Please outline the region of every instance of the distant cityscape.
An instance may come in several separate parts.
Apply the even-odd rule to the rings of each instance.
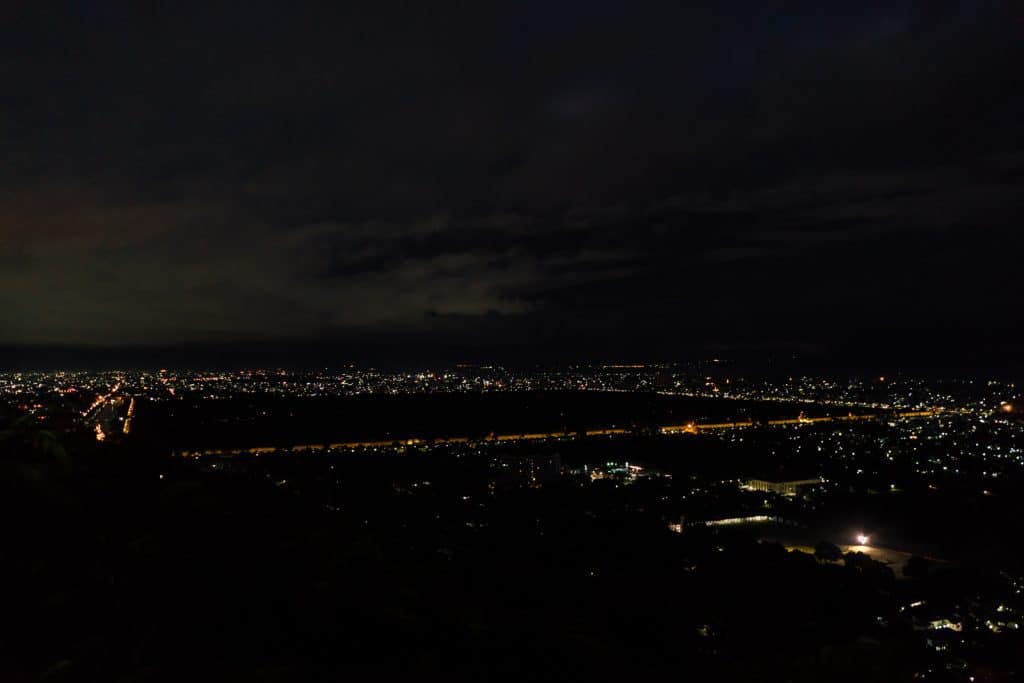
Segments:
[[[908,640],[916,673],[952,672],[967,677],[996,667],[1017,645],[1024,614],[1024,571],[1012,546],[992,542],[993,535],[1013,534],[1018,489],[1024,481],[1024,394],[1014,383],[997,380],[934,380],[906,377],[750,377],[730,372],[726,362],[691,365],[611,365],[515,370],[494,366],[396,372],[354,368],[332,371],[249,370],[245,371],[16,372],[0,375],[0,398],[6,423],[29,420],[35,428],[83,437],[101,452],[157,452],[170,458],[157,475],[161,488],[192,477],[221,477],[265,486],[386,538],[421,544],[448,561],[473,556],[515,518],[541,536],[566,533],[562,507],[591,525],[628,524],[638,533],[665,532],[667,548],[681,542],[682,572],[712,583],[718,561],[701,553],[736,553],[752,540],[762,554],[774,548],[791,562],[803,557],[823,570],[841,567],[876,592],[858,628],[873,641]],[[704,655],[723,658],[737,626],[695,614],[692,629]],[[987,580],[933,584],[960,567],[986,568]],[[580,565],[581,578],[594,580],[608,570],[597,560]]]
[[[840,380],[824,377],[793,376],[771,379],[730,375],[723,361],[709,361],[699,368],[668,365],[601,365],[525,371],[492,366],[464,366],[436,371],[396,372],[352,368],[341,371],[244,370],[240,371],[106,371],[0,372],[0,395],[28,411],[53,410],[80,411],[86,418],[108,399],[143,398],[152,402],[185,398],[224,399],[253,395],[310,398],[369,395],[433,394],[445,393],[544,391],[651,392],[680,396],[818,404],[855,408],[917,410],[941,409],[985,415],[1000,409],[1011,413],[1023,392],[1014,383],[992,379],[927,380],[909,377],[877,377]]]

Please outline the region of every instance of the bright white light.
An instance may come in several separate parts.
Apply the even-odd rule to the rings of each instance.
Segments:
[[[869,536],[862,533],[856,534],[856,539],[858,544],[863,546],[868,544],[870,540]]]

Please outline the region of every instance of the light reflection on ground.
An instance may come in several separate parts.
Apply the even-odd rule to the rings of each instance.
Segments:
[[[902,568],[913,554],[893,549],[870,545],[838,545],[844,554],[849,552],[865,554],[872,559],[888,565],[894,572],[897,579],[903,579]],[[813,555],[815,547],[811,546],[782,543],[787,550],[795,550]]]

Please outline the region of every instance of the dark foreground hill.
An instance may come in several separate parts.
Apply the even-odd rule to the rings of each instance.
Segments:
[[[494,503],[485,530],[450,524],[445,507],[430,499],[410,509],[380,499],[373,509],[323,510],[271,484],[195,470],[188,462],[127,448],[101,450],[66,436],[63,448],[30,434],[4,442],[0,483],[5,518],[0,670],[8,681],[276,681],[392,679],[473,680],[552,678],[726,680],[905,680],[924,666],[907,630],[880,630],[878,616],[891,613],[896,587],[884,574],[817,562],[814,558],[736,536],[678,536],[639,509],[623,510],[559,489],[520,491]]]

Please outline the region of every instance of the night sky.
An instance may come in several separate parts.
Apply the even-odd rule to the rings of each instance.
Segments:
[[[267,350],[341,359],[673,359],[695,354],[794,354],[949,366],[1021,362],[1024,178],[1024,4],[1014,1],[715,3],[717,8],[683,9],[678,2],[275,2],[78,2],[0,1],[0,345],[10,348],[216,349]]]

